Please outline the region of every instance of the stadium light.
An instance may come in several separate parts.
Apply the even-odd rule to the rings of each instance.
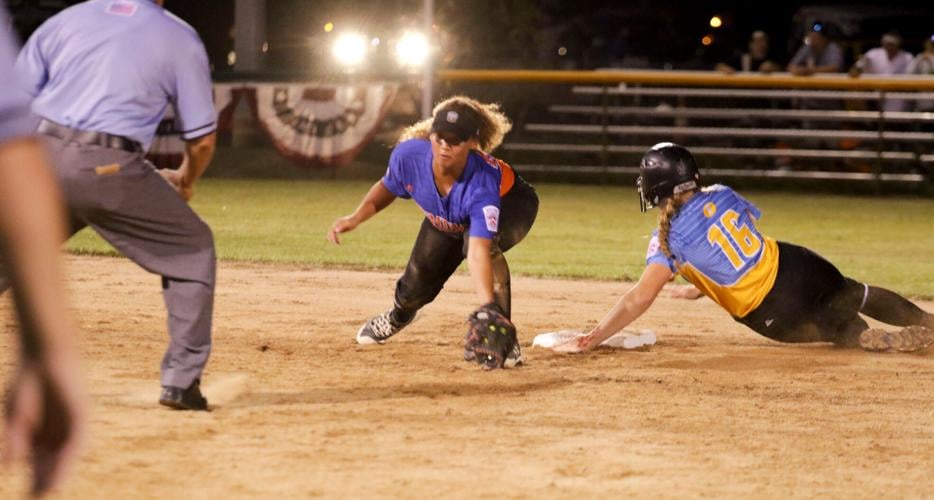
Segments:
[[[361,64],[365,58],[368,46],[368,41],[364,36],[356,33],[343,33],[337,37],[332,47],[332,53],[335,59],[340,63],[346,66],[352,67]]]
[[[416,32],[405,32],[396,44],[396,58],[401,66],[418,67],[424,65],[429,55],[429,44],[427,39],[424,34]]]

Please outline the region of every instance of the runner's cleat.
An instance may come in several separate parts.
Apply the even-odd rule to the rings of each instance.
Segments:
[[[889,331],[881,329],[868,329],[861,333],[859,339],[859,346],[865,350],[875,352],[915,352],[923,350],[934,344],[934,330],[920,326],[912,325],[904,328],[899,331]]]

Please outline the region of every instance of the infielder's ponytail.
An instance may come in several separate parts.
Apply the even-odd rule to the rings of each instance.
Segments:
[[[498,104],[492,103],[485,104],[465,96],[454,96],[443,101],[435,106],[433,110],[433,115],[441,109],[446,109],[452,107],[456,110],[460,108],[475,115],[479,124],[478,143],[481,150],[488,153],[500,146],[506,133],[510,131],[512,127],[511,121],[500,109]],[[403,131],[398,142],[402,142],[411,139],[428,139],[433,117],[418,122]]]
[[[658,237],[660,249],[669,258],[673,258],[669,246],[669,236],[671,221],[686,202],[689,196],[675,195],[663,200],[660,208],[659,221]]]

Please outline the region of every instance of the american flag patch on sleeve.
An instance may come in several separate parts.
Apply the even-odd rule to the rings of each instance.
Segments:
[[[134,3],[125,1],[116,0],[110,2],[107,6],[105,12],[109,14],[129,17],[135,15],[139,6]]]

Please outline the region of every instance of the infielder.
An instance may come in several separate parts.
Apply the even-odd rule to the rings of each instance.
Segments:
[[[168,312],[169,347],[162,361],[160,404],[179,409],[207,410],[207,402],[200,392],[199,382],[210,352],[216,257],[211,230],[187,204],[194,185],[211,160],[214,151],[216,120],[207,55],[198,35],[192,28],[162,9],[163,0],[93,0],[72,6],[46,21],[25,43],[16,65],[25,78],[26,90],[35,97],[32,109],[41,119],[37,130],[47,138],[69,210],[71,235],[88,225],[122,253],[147,270],[162,276],[163,295]],[[186,157],[178,171],[156,171],[143,156],[168,105],[174,106],[186,146]]]
[[[521,241],[531,228],[538,211],[538,194],[510,166],[487,153],[498,147],[512,125],[495,105],[482,103],[460,95],[444,101],[434,108],[432,117],[408,128],[392,152],[386,175],[372,187],[354,213],[335,220],[328,234],[329,241],[340,244],[339,234],[352,230],[400,197],[414,199],[425,215],[406,269],[396,285],[393,309],[367,320],[357,333],[357,341],[362,344],[383,343],[413,321],[418,310],[433,300],[462,261],[466,257],[479,302],[488,313],[509,318],[511,313],[510,275],[504,253]],[[499,366],[514,366],[522,362],[521,350],[515,341]],[[484,362],[486,358],[477,358],[469,333],[465,345],[465,359]]]
[[[29,458],[32,468],[31,495],[38,496],[56,486],[77,457],[85,426],[85,401],[74,343],[75,329],[71,314],[66,305],[58,245],[65,232],[60,194],[42,148],[34,136],[34,123],[30,116],[28,95],[20,91],[14,72],[14,63],[17,51],[4,3],[0,1],[0,105],[0,251],[13,281],[14,296],[19,325],[20,343],[19,362],[6,397],[2,450],[6,462]]]
[[[628,325],[648,309],[661,289],[677,272],[742,323],[764,336],[782,342],[828,342],[847,347],[859,346],[870,351],[918,351],[934,344],[934,317],[892,291],[858,282],[842,275],[834,265],[808,249],[788,243],[776,241],[759,233],[754,224],[761,215],[760,210],[727,186],[716,185],[701,189],[699,171],[692,155],[686,148],[670,143],[659,143],[649,150],[642,159],[638,184],[642,210],[656,206],[660,208],[659,227],[649,244],[646,260],[647,265],[640,279],[587,335],[577,339],[578,347],[584,350],[593,348]],[[860,313],[888,324],[905,327],[895,332],[869,328]]]

